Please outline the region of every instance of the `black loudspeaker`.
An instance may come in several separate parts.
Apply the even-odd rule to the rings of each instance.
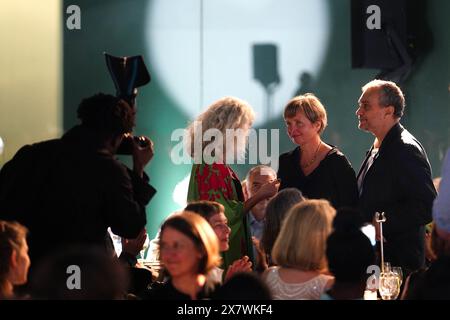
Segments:
[[[431,38],[425,21],[426,5],[425,0],[351,0],[352,53],[352,68],[371,68],[383,70],[377,77],[401,82],[408,76],[415,61],[425,50],[425,38]]]
[[[272,100],[275,89],[280,82],[280,77],[278,71],[277,46],[273,44],[253,44],[253,72],[254,78],[262,84],[266,94],[266,107],[265,118],[263,115],[263,120],[267,120],[271,116],[271,112],[273,109],[273,104]]]
[[[277,47],[272,44],[254,44],[253,47],[253,64],[254,78],[260,82],[266,88],[272,85],[277,84],[281,81],[278,73],[277,58]]]

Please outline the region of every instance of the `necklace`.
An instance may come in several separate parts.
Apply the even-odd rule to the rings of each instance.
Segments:
[[[307,168],[310,166],[316,161],[319,149],[321,145],[321,141],[318,145],[317,149],[316,150],[312,159],[307,163],[303,165],[302,164],[302,168],[306,169]]]

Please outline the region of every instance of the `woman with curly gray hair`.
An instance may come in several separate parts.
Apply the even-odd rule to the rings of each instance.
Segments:
[[[237,175],[229,166],[236,158],[242,161],[245,155],[247,139],[254,117],[254,112],[248,103],[240,99],[232,97],[226,97],[218,100],[208,107],[187,129],[189,135],[188,144],[189,152],[194,160],[189,186],[188,201],[206,200],[220,202],[225,208],[225,214],[231,229],[229,250],[223,253],[223,267],[227,268],[232,262],[245,256],[249,256],[253,261],[252,244],[245,213],[261,200],[272,197],[277,192],[279,183],[277,181],[265,185],[252,197],[245,202],[241,185]]]

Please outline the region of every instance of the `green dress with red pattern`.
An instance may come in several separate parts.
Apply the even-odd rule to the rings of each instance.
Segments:
[[[247,254],[253,262],[251,235],[249,231],[246,215],[244,211],[244,199],[241,184],[235,172],[228,166],[224,164],[214,163],[210,165],[203,163],[201,164],[194,164],[191,173],[188,194],[188,202],[199,200],[203,200],[216,201],[224,206],[228,224],[231,229],[229,244],[229,250],[222,253],[223,259],[223,268],[225,269],[234,261]]]

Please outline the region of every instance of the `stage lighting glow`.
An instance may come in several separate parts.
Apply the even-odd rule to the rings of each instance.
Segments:
[[[187,197],[189,185],[190,178],[190,174],[189,174],[183,178],[179,183],[177,183],[174,189],[172,196],[173,201],[181,208],[184,208],[187,204]]]
[[[170,98],[174,99],[189,119],[193,118],[212,102],[225,95],[236,96],[248,101],[255,109],[257,113],[256,124],[261,124],[275,117],[280,117],[284,105],[299,90],[299,79],[303,73],[307,73],[313,80],[318,73],[324,58],[329,34],[328,4],[326,0],[196,0],[177,1],[173,0],[155,0],[148,6],[146,32],[147,46],[154,78],[161,84]],[[269,97],[264,88],[254,77],[253,45],[264,45],[268,44],[276,47],[277,61],[277,71],[280,77],[280,82]]]

